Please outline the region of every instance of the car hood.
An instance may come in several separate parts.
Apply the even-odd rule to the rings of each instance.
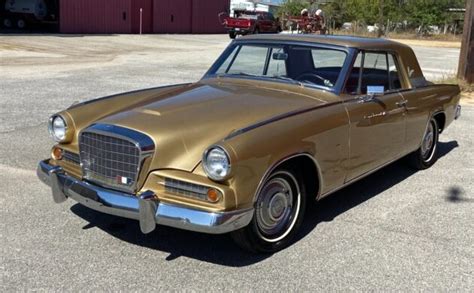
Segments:
[[[146,134],[155,141],[155,152],[151,166],[154,170],[168,168],[192,171],[201,160],[203,151],[213,144],[220,141],[232,132],[239,129],[281,114],[304,108],[326,103],[324,99],[316,98],[307,94],[291,92],[285,88],[272,88],[250,83],[231,81],[203,81],[180,89],[164,95],[158,94],[128,108],[100,119],[97,123],[111,124],[133,129]]]

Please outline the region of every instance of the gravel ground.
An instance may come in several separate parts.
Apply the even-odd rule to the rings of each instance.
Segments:
[[[440,159],[431,169],[416,173],[406,168],[402,162],[397,162],[325,199],[309,210],[298,242],[275,255],[251,255],[239,250],[226,235],[215,236],[200,234],[163,227],[148,235],[140,234],[137,222],[97,213],[70,201],[60,205],[53,204],[49,188],[38,181],[34,172],[38,160],[46,158],[52,144],[48,136],[45,122],[48,116],[76,101],[113,93],[158,85],[197,80],[228,43],[225,36],[171,36],[100,36],[94,37],[72,36],[0,36],[0,178],[2,185],[0,192],[0,268],[2,292],[34,290],[52,291],[115,290],[171,290],[300,291],[409,291],[455,291],[472,292],[474,288],[474,194],[473,143],[474,107],[464,105],[463,116],[440,136]]]

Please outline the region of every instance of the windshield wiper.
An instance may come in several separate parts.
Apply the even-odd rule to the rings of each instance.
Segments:
[[[257,75],[241,72],[238,73],[225,73],[217,75],[217,77],[236,76],[252,77],[256,78],[272,80],[273,79],[285,81],[289,82],[293,84],[296,84],[302,87],[306,86],[304,85],[309,83],[299,81],[285,76],[273,76]]]
[[[272,76],[268,78],[280,80],[287,81],[293,84],[296,84],[302,87],[304,87],[304,83],[300,81],[287,77],[283,76]]]
[[[216,75],[219,77],[234,76],[238,76],[255,77],[260,77],[260,76],[252,74],[241,72],[237,73],[224,73]]]

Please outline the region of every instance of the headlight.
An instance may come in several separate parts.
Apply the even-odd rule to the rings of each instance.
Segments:
[[[59,142],[65,142],[65,141],[67,137],[67,132],[68,128],[66,122],[63,117],[62,117],[58,115],[53,115],[49,120],[49,124],[48,126],[49,132],[54,141]]]
[[[220,181],[225,179],[229,176],[231,168],[229,157],[224,149],[220,147],[216,146],[212,147],[205,152],[203,156],[203,167],[206,173],[209,178],[216,181]]]

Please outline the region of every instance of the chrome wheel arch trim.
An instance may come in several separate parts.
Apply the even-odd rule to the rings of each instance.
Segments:
[[[317,172],[318,188],[317,193],[315,196],[315,200],[319,199],[322,193],[323,187],[324,185],[320,166],[316,159],[310,154],[306,152],[301,152],[303,153],[298,153],[287,156],[277,161],[270,167],[266,170],[264,174],[260,180],[257,188],[253,198],[253,205],[255,205],[257,198],[263,187],[267,179],[271,176],[273,171],[277,169],[282,164],[292,159],[303,156],[310,158],[314,164]]]

